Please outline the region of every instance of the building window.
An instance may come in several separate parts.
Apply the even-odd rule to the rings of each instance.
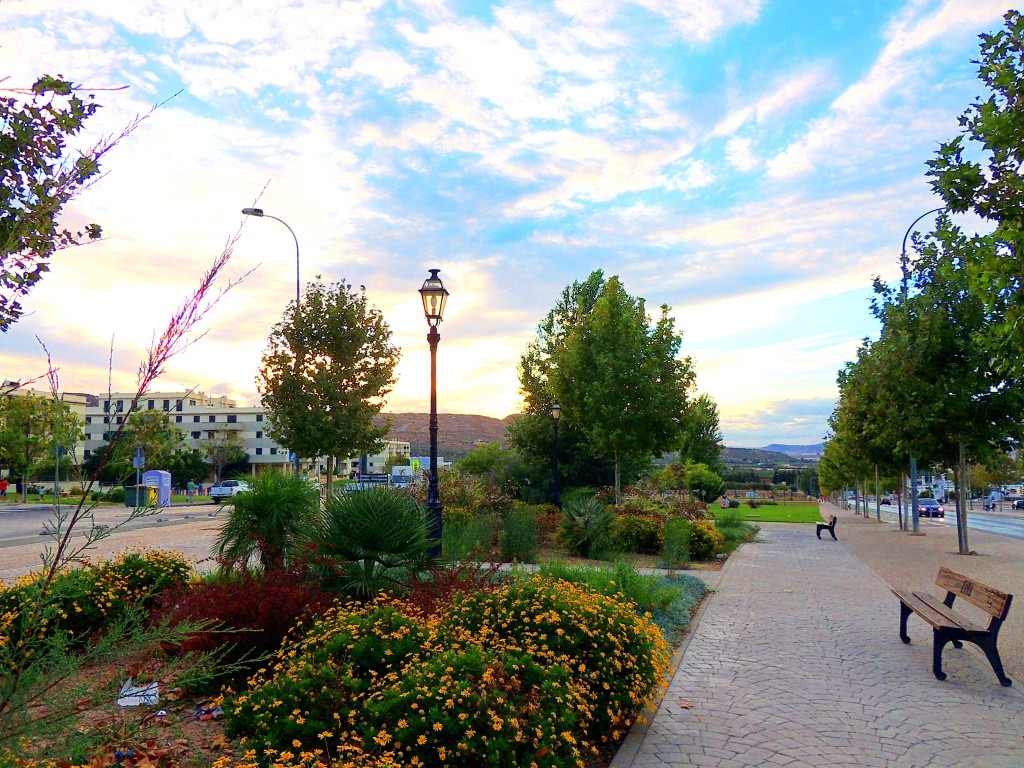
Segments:
[[[263,432],[261,431],[257,431],[256,433],[256,437],[257,439],[261,439],[263,436]]]
[[[257,447],[255,450],[255,454],[258,455],[262,455],[262,451],[263,451],[262,447]]]
[[[121,424],[123,421],[123,417],[119,416],[117,417],[116,418],[116,422],[117,424]]]
[[[263,420],[263,414],[257,414],[256,417],[256,421],[258,422],[262,422]]]
[[[109,412],[110,408],[110,401],[105,399],[104,404],[104,410],[105,412]]]
[[[154,400],[148,400],[147,403],[147,410],[153,410],[155,404]]]
[[[208,418],[208,422],[211,423],[215,423],[216,421],[216,416],[211,414]]]
[[[237,423],[237,416],[235,415],[228,415],[227,418],[227,423]]]
[[[124,408],[124,404],[123,400],[118,400],[117,403],[117,411],[119,412],[123,412]]]
[[[183,411],[182,410],[182,401],[178,400],[175,406],[175,410],[179,412]]]
[[[87,424],[91,424],[92,422],[92,417],[90,416],[86,416],[86,422]]]
[[[166,399],[163,402],[163,409],[167,412],[170,408],[170,401]]]
[[[201,436],[201,432],[197,431],[192,431],[191,433],[191,437],[198,440]]]
[[[275,447],[271,447],[270,450],[271,455],[276,455],[277,451],[277,448]]]
[[[189,401],[191,406],[195,406],[196,405],[196,401],[195,400],[191,400]]]
[[[195,423],[201,422],[200,421],[200,416],[198,415],[194,415],[193,419]]]
[[[87,459],[89,458],[91,454],[91,450],[89,449],[84,449],[84,453],[83,458]]]
[[[214,439],[215,437],[215,432],[213,431],[207,431],[207,439]]]
[[[176,423],[181,423],[183,418],[181,415],[177,415],[175,418]]]

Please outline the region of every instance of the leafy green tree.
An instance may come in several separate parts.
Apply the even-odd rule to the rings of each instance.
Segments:
[[[705,464],[713,472],[720,475],[723,468],[721,457],[723,437],[719,424],[719,414],[717,405],[710,395],[704,393],[687,404],[682,417],[682,438],[679,450],[679,458],[683,463],[692,462]]]
[[[390,423],[374,423],[395,380],[394,373],[401,352],[391,342],[391,331],[380,311],[370,306],[363,288],[357,292],[343,282],[328,285],[318,281],[307,286],[300,306],[290,305],[284,320],[273,327],[257,380],[263,403],[269,410],[269,437],[305,457],[332,456],[346,457],[377,451],[388,431]]]
[[[138,119],[119,136],[106,138],[90,148],[75,152],[68,151],[67,140],[77,135],[99,107],[91,94],[82,99],[71,84],[60,75],[53,77],[47,75],[39,78],[29,90],[7,89],[8,96],[0,96],[0,161],[3,171],[3,181],[0,185],[0,332],[5,332],[25,313],[21,301],[48,271],[50,259],[56,251],[101,237],[99,225],[89,224],[76,232],[59,228],[58,221],[64,207],[96,178],[100,170],[99,160],[139,123]]]
[[[248,455],[241,437],[236,430],[221,430],[216,432],[214,438],[201,441],[200,446],[200,452],[213,467],[215,480],[219,482],[223,476],[223,472],[225,468],[248,460]]]
[[[1019,10],[1007,11],[1003,30],[981,36],[979,76],[989,93],[971,104],[960,117],[961,132],[943,145],[928,164],[932,187],[943,198],[947,211],[958,213],[973,212],[996,227],[991,234],[974,239],[973,253],[966,254],[964,266],[971,290],[981,299],[985,311],[992,319],[982,335],[1000,370],[1015,376],[1024,372],[1024,295],[1024,250],[1024,180],[1020,174],[1024,158],[1024,18]]]
[[[198,484],[203,482],[209,477],[209,466],[202,452],[196,449],[185,448],[172,455],[163,468],[170,472],[173,484],[180,487],[191,481]]]
[[[115,443],[116,457],[131,463],[131,457],[136,447],[143,448],[147,469],[164,469],[175,454],[184,449],[185,445],[184,435],[168,418],[166,412],[159,410],[146,410],[135,412],[129,415],[124,430]]]
[[[705,502],[709,502],[721,496],[725,489],[723,479],[704,463],[691,463],[686,464],[685,475],[685,483],[693,499],[698,499]]]
[[[614,460],[616,497],[621,495],[621,462],[624,455],[652,455],[663,451],[679,438],[688,390],[693,386],[693,370],[689,358],[680,359],[681,336],[676,334],[668,306],[662,306],[659,319],[653,323],[646,313],[644,301],[628,295],[616,276],[605,284],[590,314],[568,333],[564,346],[554,352],[556,364],[549,376],[549,383],[562,408],[563,418],[584,434],[598,455]]]
[[[48,462],[52,471],[55,446],[61,445],[73,452],[74,446],[82,437],[81,423],[66,403],[46,397],[29,395],[17,396],[8,395],[0,398],[0,464],[7,467],[11,475],[22,479],[23,500],[27,499],[27,481]]]

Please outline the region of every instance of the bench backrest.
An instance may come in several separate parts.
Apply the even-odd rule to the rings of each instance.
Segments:
[[[1001,621],[1005,619],[1013,596],[999,591],[983,583],[944,567],[940,567],[936,585],[967,601]]]

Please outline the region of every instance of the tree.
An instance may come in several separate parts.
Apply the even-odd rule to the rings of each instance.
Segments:
[[[290,305],[282,322],[274,325],[256,382],[264,404],[269,410],[269,436],[302,456],[350,456],[377,451],[389,428],[389,423],[375,424],[374,419],[380,412],[395,380],[394,371],[401,353],[391,342],[391,331],[379,310],[369,306],[364,287],[357,292],[344,282],[327,285],[319,281],[306,287],[301,306]]]
[[[99,107],[91,93],[83,100],[70,82],[60,75],[53,77],[47,75],[38,79],[29,90],[9,89],[15,95],[0,97],[0,161],[3,173],[0,185],[0,332],[5,332],[25,313],[21,301],[49,269],[49,260],[56,251],[101,237],[101,228],[90,223],[77,232],[59,228],[58,221],[64,207],[99,176],[99,160],[145,118],[136,118],[119,136],[103,138],[89,149],[73,153],[67,150],[67,140],[77,135]],[[30,96],[26,102],[20,96]]]
[[[1001,371],[1017,376],[1024,372],[1024,357],[1019,353],[1024,346],[1024,252],[1024,178],[1020,175],[1024,157],[1024,18],[1018,9],[1005,13],[1005,28],[995,33],[981,35],[979,77],[990,93],[971,104],[960,117],[961,133],[940,146],[935,158],[927,162],[933,190],[943,198],[947,211],[959,213],[972,212],[995,225],[993,233],[975,240],[988,246],[971,253],[964,264],[971,289],[975,292],[994,321],[984,330],[985,341]]]
[[[611,277],[603,287],[591,313],[571,329],[563,347],[554,351],[553,358],[556,364],[550,374],[550,384],[567,421],[582,432],[599,455],[614,460],[616,497],[621,495],[621,462],[624,455],[651,455],[663,451],[679,438],[688,390],[692,387],[694,375],[690,358],[678,359],[682,336],[676,334],[668,306],[662,305],[659,319],[653,325],[645,310],[645,301],[628,295],[617,277]]]
[[[185,485],[190,481],[197,483],[201,483],[206,480],[209,474],[209,467],[201,450],[185,448],[173,454],[163,467],[171,473],[172,483],[178,487]]]
[[[243,442],[237,431],[231,430],[223,430],[217,432],[213,438],[200,442],[200,451],[209,463],[213,465],[215,473],[215,480],[219,482],[222,478],[222,473],[225,467],[248,460],[248,455]]]
[[[34,395],[16,396],[0,397],[0,464],[8,468],[12,476],[21,477],[23,500],[27,499],[27,481],[46,463],[53,465],[55,447],[61,446],[73,453],[75,444],[82,438],[81,424],[68,405],[58,400]]]
[[[723,469],[721,458],[723,436],[719,427],[719,416],[717,403],[706,393],[689,402],[683,413],[682,424],[682,438],[679,450],[679,458],[682,463],[691,462],[705,464],[713,472],[720,475]]]
[[[136,448],[141,448],[144,452],[147,468],[162,469],[170,462],[175,454],[184,449],[185,444],[184,437],[180,430],[168,420],[166,412],[158,410],[143,410],[130,414],[127,419],[125,428],[120,436],[115,442],[115,456],[129,462]]]
[[[706,464],[691,462],[685,466],[685,482],[692,498],[708,502],[722,495],[724,491],[724,483],[720,475],[709,468]]]

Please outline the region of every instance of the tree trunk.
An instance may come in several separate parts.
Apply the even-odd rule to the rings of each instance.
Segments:
[[[956,509],[959,549],[961,556],[970,554],[968,539],[967,516],[966,511],[964,481],[966,474],[966,455],[964,443],[960,442],[959,447],[959,461],[955,475],[957,489],[956,494]]]
[[[617,451],[615,453],[615,507],[623,503],[623,489],[620,480],[621,476],[620,471],[621,467],[620,458]]]
[[[881,497],[879,485],[879,477],[878,466],[876,463],[875,468],[875,485],[874,483],[876,502],[876,520],[880,522],[881,518],[880,509],[881,505],[880,501]]]
[[[335,455],[330,455],[328,458],[327,472],[326,493],[328,499],[331,495],[333,490],[333,471],[335,459]]]

